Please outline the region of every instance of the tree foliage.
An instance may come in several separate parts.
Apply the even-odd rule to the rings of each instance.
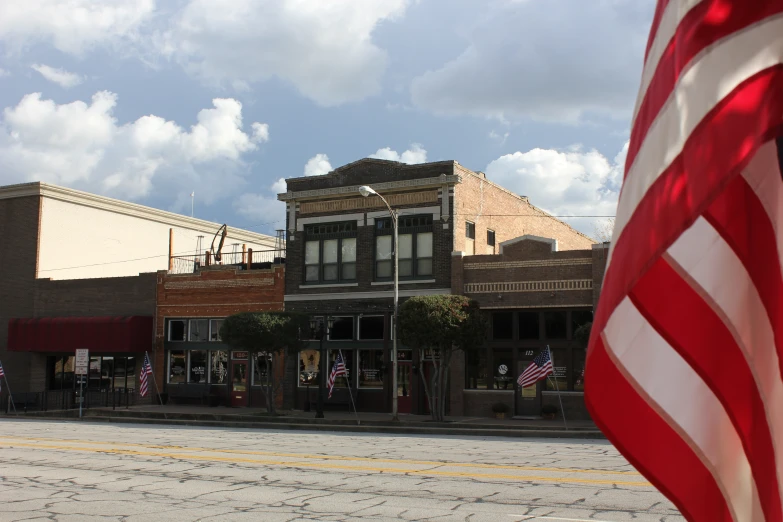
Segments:
[[[483,346],[488,326],[488,322],[477,302],[466,297],[455,295],[436,295],[409,298],[400,308],[399,319],[399,332],[401,343],[418,349],[421,357],[424,350],[431,349],[436,356],[420,360],[421,375],[433,420],[443,421],[445,414],[445,402],[448,385],[449,370],[454,352],[460,350],[466,351],[475,350]],[[429,367],[429,376],[424,370]]]
[[[574,339],[579,345],[582,348],[586,349],[591,335],[592,322],[588,322],[581,325],[575,330],[573,335]]]

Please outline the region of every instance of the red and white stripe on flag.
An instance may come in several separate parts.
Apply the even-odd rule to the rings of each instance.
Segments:
[[[148,376],[152,374],[152,370],[150,362],[147,353],[145,353],[144,359],[140,374],[140,397],[146,397],[148,393],[149,389],[148,384]]]
[[[595,421],[617,448],[692,521],[782,522],[783,472],[783,189],[781,162],[783,115],[783,0],[659,0],[649,37],[609,259],[587,355],[586,402]]]

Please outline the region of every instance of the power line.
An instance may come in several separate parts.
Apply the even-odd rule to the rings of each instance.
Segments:
[[[40,272],[57,271],[74,269],[83,268],[116,264],[146,260],[164,257],[169,257],[168,254],[158,255],[140,258],[106,262],[86,265],[67,267],[40,270],[42,271]],[[196,251],[189,251],[175,254],[174,257],[179,256],[196,255]]]

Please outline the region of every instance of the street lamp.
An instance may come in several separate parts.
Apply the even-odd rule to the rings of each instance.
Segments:
[[[310,327],[319,341],[319,385],[317,407],[315,418],[324,418],[323,410],[325,383],[327,368],[326,356],[324,349],[324,338],[332,328],[334,320],[330,317],[326,317],[326,332],[324,329],[324,321],[319,321],[313,318],[310,322]],[[308,400],[309,403],[309,395]]]
[[[397,328],[399,287],[398,280],[398,212],[392,209],[386,199],[369,186],[360,186],[358,190],[363,197],[367,197],[373,195],[378,196],[386,205],[391,217],[393,226],[394,289],[393,306],[392,331],[393,338],[392,347],[392,410],[393,416],[392,420],[398,420],[398,386],[397,382],[398,376],[397,372],[398,362],[397,342],[398,334]]]

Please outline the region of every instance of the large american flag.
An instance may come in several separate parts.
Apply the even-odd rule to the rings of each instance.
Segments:
[[[651,29],[634,117],[612,244],[587,356],[586,401],[594,420],[618,449],[692,521],[783,521],[783,370],[783,190],[780,137],[783,121],[783,0],[659,0]]]
[[[341,376],[345,376],[347,378],[348,375],[341,352],[339,352],[333,366],[331,373],[328,380],[329,393],[328,398],[331,398],[335,382],[337,377]]]
[[[146,397],[149,391],[148,384],[148,376],[152,374],[152,370],[150,362],[147,354],[145,351],[144,361],[141,369],[140,376],[140,397]]]
[[[549,349],[547,348],[534,358],[533,362],[527,367],[519,377],[517,381],[520,387],[524,388],[534,384],[540,380],[546,378],[549,374],[553,373],[553,367]]]

